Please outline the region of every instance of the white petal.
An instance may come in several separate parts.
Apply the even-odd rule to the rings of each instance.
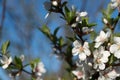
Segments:
[[[87,58],[86,57],[85,53],[80,53],[79,55],[79,59],[82,61],[83,61]]]
[[[103,56],[105,57],[109,57],[110,56],[110,52],[108,51],[103,51]]]
[[[118,3],[116,2],[112,3],[110,5],[112,9],[114,9],[118,7]]]
[[[114,44],[110,46],[110,51],[111,53],[115,53],[118,49],[118,45]]]
[[[117,77],[117,72],[114,70],[112,70],[112,71],[107,74],[107,75],[109,78],[114,79]]]
[[[100,31],[100,37],[103,38],[106,36],[105,32],[104,31]]]
[[[73,56],[74,56],[78,55],[79,51],[79,49],[77,48],[73,48],[72,51]]]
[[[120,50],[119,50],[115,52],[114,55],[116,57],[119,59],[120,59]]]
[[[80,17],[84,17],[87,16],[88,13],[86,12],[81,12],[80,15]]]
[[[89,56],[91,53],[89,49],[85,49],[84,51],[87,56]]]
[[[89,48],[89,46],[88,42],[84,42],[83,48]]]
[[[81,45],[81,43],[77,40],[76,39],[73,43],[74,46],[76,47],[80,47]]]
[[[120,37],[114,37],[114,41],[116,44],[120,43]]]
[[[8,64],[5,64],[1,67],[4,69],[6,69],[8,66]]]
[[[93,47],[98,48],[102,43],[102,42],[98,42],[94,44],[96,45]]]
[[[12,57],[9,57],[9,61],[8,59],[9,63],[9,65],[12,61]]]
[[[105,65],[106,64],[103,63],[99,64],[99,68],[100,70],[104,70],[105,69]]]
[[[76,76],[77,76],[78,79],[81,79],[83,77],[83,73],[79,71],[76,70],[75,72],[75,70],[73,71],[71,72]],[[80,76],[80,74],[81,74],[81,75]]]

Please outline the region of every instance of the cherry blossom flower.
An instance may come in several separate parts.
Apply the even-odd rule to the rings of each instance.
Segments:
[[[12,60],[12,57],[7,57],[5,54],[4,56],[3,54],[2,59],[0,59],[0,61],[2,64],[2,68],[4,69],[9,68],[7,67],[11,64]]]
[[[86,12],[76,12],[76,17],[77,15],[76,20],[76,22],[81,22],[81,17],[86,17],[88,13]]]
[[[84,73],[83,72],[83,71],[82,71],[75,70],[71,72],[78,78],[76,79],[81,79],[85,77]]]
[[[113,70],[109,72],[104,75],[102,75],[97,79],[100,80],[115,80],[117,76],[118,78],[119,75],[115,70],[114,68]]]
[[[44,64],[41,62],[40,62],[36,65],[35,66],[33,70],[33,73],[34,71],[37,77],[41,77],[44,72],[45,74],[46,70],[44,67]]]
[[[112,9],[114,9],[118,7],[120,3],[120,1],[118,0],[111,0],[111,4],[110,5]]]
[[[116,58],[120,59],[120,37],[114,37],[114,40],[115,44],[112,44],[110,47],[110,52],[113,53]]]
[[[89,47],[88,42],[84,42],[84,43],[83,47],[82,44],[77,40],[73,42],[74,49],[73,47],[72,52],[74,56],[79,55],[79,59],[82,61],[84,61],[86,58],[87,55],[88,57],[91,53],[89,49]]]
[[[100,70],[98,69],[103,70],[105,69],[105,63],[109,62],[108,61],[108,57],[110,56],[110,52],[105,50],[104,49],[102,46],[97,50],[97,49],[93,52],[94,60],[94,69]]]
[[[100,32],[99,36],[96,37],[95,42],[96,42],[94,47],[97,48],[101,45],[106,41],[107,41],[110,36],[111,32],[109,30],[106,34],[104,31],[100,31]]]
[[[24,61],[25,57],[23,54],[21,55],[20,56],[21,61]]]

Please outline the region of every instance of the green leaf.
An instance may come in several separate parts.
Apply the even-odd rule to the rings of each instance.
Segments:
[[[40,59],[38,58],[35,59],[30,62],[30,63],[32,70],[35,66],[36,63],[37,65],[40,61]]]
[[[111,55],[109,58],[109,65],[113,63],[114,61],[114,55]]]
[[[59,44],[61,47],[64,43],[64,41],[62,37],[60,37],[59,40]]]
[[[41,29],[40,27],[39,30],[49,38],[50,38],[50,29],[47,27],[49,26],[43,25]]]
[[[88,26],[86,27],[90,27],[88,28],[98,25],[95,23],[90,23],[86,25]]]
[[[60,27],[57,27],[54,31],[53,35],[56,36],[57,32],[59,31]]]
[[[1,50],[2,54],[6,54],[7,52],[7,50],[10,44],[10,41],[6,41],[6,42],[2,44]]]
[[[18,69],[20,69],[24,66],[22,66],[22,62],[20,58],[16,56],[15,55],[14,62],[15,64]]]

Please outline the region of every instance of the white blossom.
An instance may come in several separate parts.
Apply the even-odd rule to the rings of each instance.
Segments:
[[[89,49],[89,47],[88,42],[84,42],[84,43],[83,47],[82,44],[77,40],[73,42],[73,46],[74,46],[72,50],[72,52],[74,56],[79,55],[79,59],[82,61],[84,61],[86,58],[87,55],[88,57],[91,53]]]
[[[24,61],[25,57],[23,54],[21,55],[20,56],[21,61]]]
[[[112,9],[113,9],[117,8],[119,4],[118,1],[119,0],[111,0],[111,4],[110,5]]]
[[[11,64],[12,60],[12,57],[7,57],[5,54],[4,56],[3,54],[2,59],[0,59],[0,61],[2,64],[2,68],[4,69],[9,68],[7,67]]]
[[[33,72],[35,72],[37,77],[41,77],[44,72],[45,74],[46,70],[44,67],[44,64],[42,62],[38,62],[40,63],[36,64],[33,70]]]
[[[80,17],[84,17],[88,15],[88,13],[86,12],[80,12],[79,15]]]
[[[120,58],[120,37],[114,37],[114,40],[115,44],[112,44],[110,47],[110,52],[114,54],[114,56],[118,58],[119,60]]]
[[[110,52],[105,50],[104,49],[102,46],[98,49],[97,49],[93,52],[94,60],[94,69],[100,70],[104,70],[105,68],[105,63],[109,62],[108,61],[108,57],[110,56]]]
[[[94,31],[93,30],[93,29],[87,27],[83,27],[82,30],[84,32]]]
[[[81,79],[85,77],[84,73],[82,72],[84,71],[81,71],[75,70],[71,72],[79,79]]]
[[[100,31],[100,32],[99,36],[96,37],[95,42],[96,42],[94,47],[97,48],[101,45],[106,41],[107,41],[110,36],[111,32],[109,30],[106,34],[104,31]]]
[[[98,80],[115,80],[117,76],[118,78],[119,75],[115,70],[114,68],[113,70],[109,72],[104,75],[99,76]]]

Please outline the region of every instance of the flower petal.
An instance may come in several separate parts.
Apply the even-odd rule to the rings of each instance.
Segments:
[[[87,58],[86,57],[85,53],[80,53],[79,55],[79,59],[82,61],[83,61]]]
[[[5,64],[1,67],[4,69],[6,69],[8,66],[8,64]]]
[[[118,49],[118,45],[114,44],[110,46],[110,51],[111,53],[115,53]]]
[[[79,51],[79,49],[74,47],[72,50],[73,56],[74,56],[78,55]]]
[[[103,63],[99,64],[99,68],[100,70],[104,70],[105,69],[105,65],[106,64]]]
[[[96,45],[93,47],[98,48],[102,43],[102,42],[98,42],[94,44]]]
[[[116,57],[119,59],[120,59],[120,50],[119,50],[115,52],[114,55]]]
[[[77,40],[76,39],[73,43],[73,46],[78,47],[82,46],[81,45],[81,43]]]
[[[120,43],[120,37],[114,37],[114,41],[116,44]]]

